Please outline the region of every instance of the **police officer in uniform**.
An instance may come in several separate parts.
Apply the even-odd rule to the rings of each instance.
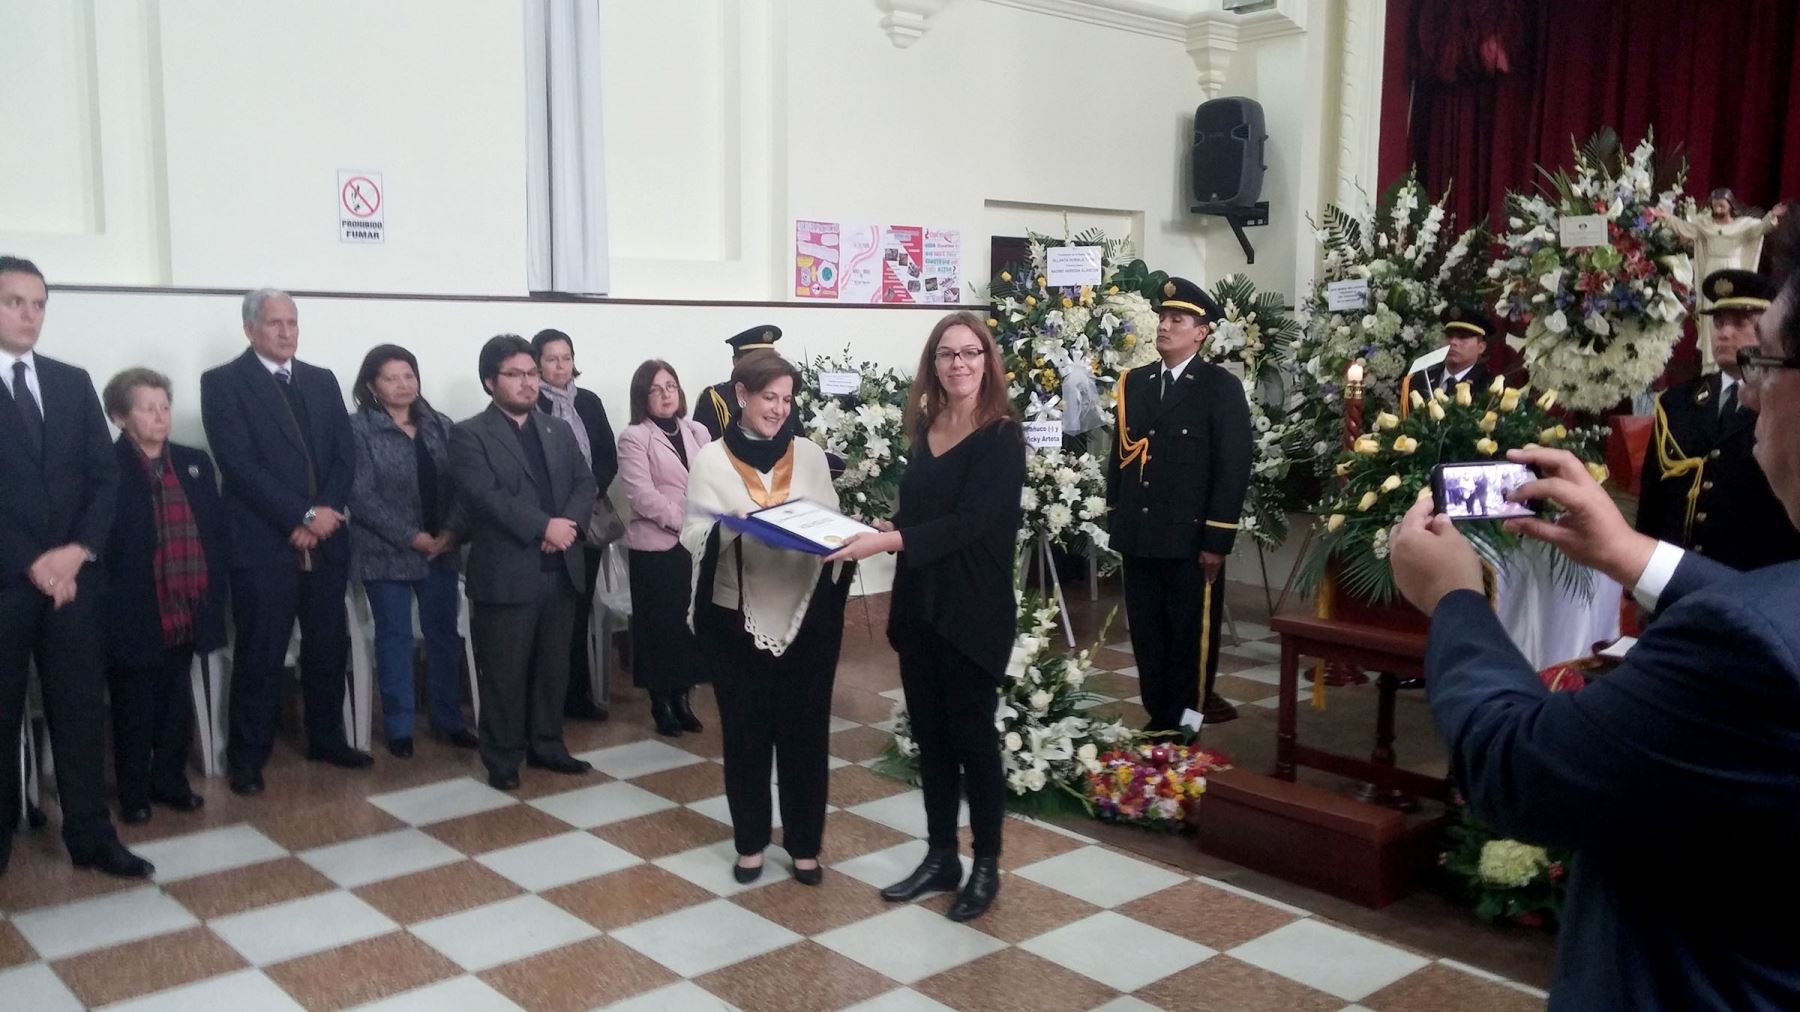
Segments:
[[[1130,370],[1119,378],[1116,401],[1116,445],[1109,456],[1108,479],[1112,547],[1121,554],[1127,615],[1150,730],[1177,730],[1183,710],[1199,709],[1212,724],[1236,718],[1236,709],[1213,691],[1223,623],[1224,564],[1237,532],[1251,470],[1252,437],[1249,411],[1240,381],[1225,369],[1197,358],[1222,310],[1212,297],[1191,281],[1173,277],[1162,288],[1156,344],[1161,362]]]
[[[708,387],[702,392],[693,412],[693,419],[706,428],[713,441],[719,440],[739,410],[732,383],[729,379]],[[733,347],[733,362],[752,351],[773,349],[782,334],[781,328],[772,324],[763,324],[745,330],[727,339],[726,343]],[[792,435],[802,435],[800,412],[791,412],[786,426]]]
[[[1651,444],[1644,463],[1636,527],[1640,532],[1678,545],[1741,571],[1800,558],[1800,538],[1754,457],[1756,412],[1740,405],[1741,378],[1736,356],[1739,348],[1755,349],[1757,323],[1778,290],[1776,282],[1748,270],[1726,269],[1707,275],[1701,287],[1709,307],[1701,312],[1713,318],[1713,356],[1720,371],[1670,387],[1658,396]]]
[[[1447,354],[1442,361],[1413,374],[1408,389],[1428,398],[1438,391],[1454,397],[1456,385],[1463,382],[1469,383],[1472,395],[1480,396],[1492,382],[1494,375],[1485,362],[1491,325],[1479,310],[1451,305],[1441,315],[1442,335]]]

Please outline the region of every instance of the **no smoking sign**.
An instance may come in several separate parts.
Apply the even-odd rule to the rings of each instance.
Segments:
[[[337,216],[340,230],[340,241],[350,243],[384,243],[385,196],[381,174],[377,172],[340,170],[338,174]]]

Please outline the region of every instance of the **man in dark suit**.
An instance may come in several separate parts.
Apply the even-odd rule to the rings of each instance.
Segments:
[[[342,527],[354,473],[353,438],[337,380],[330,370],[295,360],[299,332],[296,303],[282,291],[264,288],[246,294],[242,306],[243,327],[251,346],[237,359],[206,372],[200,381],[203,425],[222,475],[230,535],[232,611],[236,634],[230,702],[228,757],[231,790],[251,796],[263,791],[262,770],[271,754],[279,721],[281,679],[288,644],[298,618],[302,640],[300,660],[308,759],[353,769],[371,766],[371,756],[349,746],[341,723],[349,642],[344,600],[348,576],[349,544]]]
[[[1427,398],[1440,391],[1447,396],[1454,396],[1457,383],[1469,382],[1472,396],[1480,397],[1492,383],[1494,374],[1485,362],[1491,325],[1479,310],[1451,305],[1442,314],[1442,333],[1446,353],[1443,360],[1412,375],[1408,391],[1416,391]]]
[[[1800,558],[1800,533],[1791,526],[1754,455],[1757,414],[1742,404],[1738,349],[1756,347],[1756,326],[1776,293],[1775,282],[1748,270],[1720,270],[1708,276],[1701,287],[1710,305],[1703,313],[1713,318],[1713,353],[1719,372],[1673,386],[1658,395],[1650,449],[1643,467],[1636,530],[1743,571]]]
[[[1452,773],[1476,818],[1502,835],[1575,849],[1550,1000],[1551,1008],[1800,1008],[1800,927],[1791,914],[1800,898],[1800,871],[1793,859],[1800,826],[1800,561],[1743,574],[1633,530],[1574,456],[1563,451],[1535,450],[1508,454],[1545,476],[1514,491],[1513,500],[1549,499],[1566,511],[1555,523],[1535,518],[1506,521],[1514,533],[1539,539],[1624,584],[1656,618],[1618,666],[1577,693],[1550,693],[1507,637],[1484,596],[1481,561],[1446,517],[1432,517],[1429,499],[1413,507],[1392,538],[1391,560],[1401,593],[1432,619],[1425,664],[1433,718],[1449,747]],[[1800,274],[1793,276],[1766,316],[1743,379],[1745,404],[1758,412],[1756,453],[1791,523],[1800,516]]]
[[[492,400],[487,410],[454,426],[450,443],[451,470],[471,525],[466,584],[481,700],[479,732],[480,750],[492,786],[505,791],[518,788],[520,763],[565,774],[586,773],[592,766],[569,755],[562,734],[570,641],[584,569],[579,542],[597,494],[597,485],[568,424],[537,409],[539,374],[534,348],[522,338],[511,334],[492,337],[480,352],[477,371]]]
[[[7,866],[21,805],[20,734],[26,695],[28,662],[36,660],[54,752],[64,841],[74,863],[123,877],[146,877],[155,869],[120,844],[103,798],[105,700],[101,608],[106,582],[96,553],[104,547],[113,517],[118,476],[106,423],[92,382],[85,371],[34,353],[47,306],[47,286],[39,269],[28,260],[0,255],[0,386],[6,395],[0,409],[0,872]]]
[[[1213,691],[1223,623],[1225,561],[1236,535],[1249,481],[1253,440],[1248,407],[1240,381],[1223,367],[1198,360],[1199,351],[1223,312],[1208,293],[1189,280],[1174,278],[1163,287],[1156,342],[1160,363],[1127,371],[1118,382],[1116,402],[1116,445],[1107,460],[1111,545],[1122,556],[1125,600],[1149,730],[1177,730],[1184,710],[1197,708],[1211,724],[1235,719],[1236,709]]]

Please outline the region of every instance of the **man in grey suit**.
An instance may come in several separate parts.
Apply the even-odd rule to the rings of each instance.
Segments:
[[[519,787],[519,763],[572,775],[587,772],[592,766],[569,755],[562,738],[562,724],[572,631],[584,569],[578,548],[598,490],[568,424],[537,409],[539,374],[533,347],[520,336],[508,334],[490,338],[479,354],[479,375],[492,400],[487,410],[454,426],[450,442],[450,463],[460,500],[469,515],[470,550],[465,572],[481,703],[478,744],[491,786],[504,791]]]

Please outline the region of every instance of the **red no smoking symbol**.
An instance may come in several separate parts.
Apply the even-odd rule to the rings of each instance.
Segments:
[[[343,206],[347,212],[359,218],[368,218],[373,216],[381,207],[381,195],[378,186],[365,176],[355,176],[346,181],[342,189],[341,198]]]

